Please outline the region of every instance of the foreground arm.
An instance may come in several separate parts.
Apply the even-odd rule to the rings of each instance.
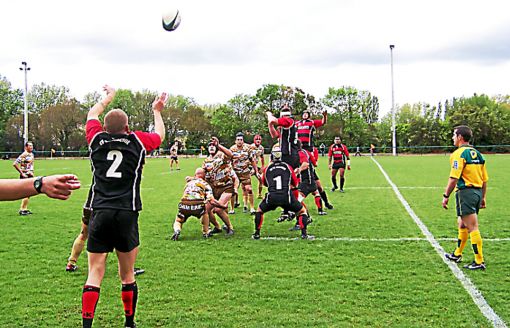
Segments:
[[[70,197],[71,191],[80,188],[80,183],[78,179],[75,175],[55,175],[51,176],[43,177],[41,192],[51,198],[62,199],[64,200]],[[34,180],[37,178],[31,178],[27,179],[0,179],[0,200],[15,200],[39,194],[34,187]]]
[[[152,105],[154,116],[155,133],[156,133],[160,136],[161,142],[164,140],[165,136],[165,128],[161,113],[165,105],[168,98],[168,94],[163,92],[158,98],[156,98]]]

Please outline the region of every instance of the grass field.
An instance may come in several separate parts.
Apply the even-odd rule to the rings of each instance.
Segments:
[[[209,240],[202,239],[198,220],[191,219],[185,224],[179,242],[171,242],[172,225],[186,175],[191,175],[200,159],[182,159],[182,171],[169,172],[167,159],[148,159],[142,184],[143,210],[140,217],[141,248],[137,264],[147,272],[137,278],[140,292],[136,318],[139,327],[486,327],[492,326],[413,221],[375,163],[368,157],[352,158],[352,170],[347,173],[346,193],[327,193],[336,208],[323,217],[316,216],[308,231],[318,238],[313,241],[297,240],[299,233],[287,231],[291,223],[276,223],[277,212],[266,215],[260,241],[252,240],[253,220],[247,213],[232,215],[236,234],[229,238],[219,234]],[[19,202],[0,202],[0,327],[78,327],[81,323],[81,291],[87,274],[85,253],[79,261],[80,270],[67,274],[64,269],[71,245],[80,229],[81,208],[90,182],[90,165],[86,160],[41,160],[36,163],[36,173],[42,175],[71,172],[81,177],[83,188],[75,192],[68,201],[51,200],[42,196],[32,197],[29,208],[35,213],[27,218],[18,216]],[[510,320],[510,212],[506,205],[509,180],[510,155],[488,155],[489,183],[488,208],[481,212],[480,221],[487,267],[485,272],[464,272],[478,289],[493,310],[508,325]],[[441,209],[441,198],[448,175],[448,156],[376,157],[379,162],[418,216],[445,250],[452,252],[457,234],[454,203],[448,211]],[[115,257],[110,255],[94,322],[94,327],[120,327],[124,322]],[[0,178],[13,178],[17,176],[10,161],[1,161]],[[321,158],[319,173],[325,186],[331,186],[325,158]],[[472,261],[472,249],[467,244],[464,263]],[[311,209],[316,212],[311,200],[307,200]]]

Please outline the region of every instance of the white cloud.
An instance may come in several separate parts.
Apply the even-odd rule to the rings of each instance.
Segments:
[[[254,94],[256,89],[267,83],[281,83],[300,87],[321,98],[329,87],[348,85],[370,91],[381,101],[381,112],[391,108],[390,59],[389,44],[397,45],[394,51],[396,103],[427,102],[434,104],[454,96],[468,96],[473,93],[508,94],[506,81],[510,73],[510,48],[505,40],[510,28],[507,16],[510,5],[505,1],[387,1],[365,0],[352,1],[328,0],[306,1],[302,0],[216,1],[107,1],[72,2],[61,0],[48,2],[30,0],[4,3],[0,15],[0,27],[3,31],[0,72],[17,87],[23,86],[23,75],[17,70],[21,61],[26,60],[32,68],[29,74],[29,84],[42,82],[68,86],[78,98],[91,91],[98,90],[106,82],[121,88],[164,90],[193,97],[200,103],[224,102],[238,93]],[[166,6],[176,6],[181,10],[182,24],[176,32],[165,32],[161,27],[161,14]]]

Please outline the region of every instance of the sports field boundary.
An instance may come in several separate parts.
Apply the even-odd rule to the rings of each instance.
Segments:
[[[385,238],[377,238],[355,237],[316,237],[311,241],[328,241],[351,242],[409,242],[424,241],[428,241],[428,238],[420,237],[407,237]],[[273,237],[270,236],[266,237],[261,237],[260,240],[277,241],[286,241],[301,240],[301,237]],[[510,242],[510,238],[484,238],[483,241],[486,242]],[[438,238],[435,240],[442,241],[458,241],[454,238]]]
[[[498,315],[487,302],[476,286],[464,273],[456,264],[446,259],[444,255],[446,252],[432,234],[427,227],[416,214],[400,192],[397,186],[390,178],[380,163],[373,157],[371,157],[372,161],[377,165],[383,175],[410,216],[420,229],[427,240],[436,251],[445,264],[449,267],[452,272],[472,298],[475,304],[477,305],[481,312],[494,327],[503,327],[507,328],[506,324]]]

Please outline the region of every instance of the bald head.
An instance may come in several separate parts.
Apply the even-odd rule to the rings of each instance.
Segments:
[[[198,178],[204,179],[205,177],[205,170],[202,168],[197,168],[195,172],[195,177]]]
[[[104,119],[104,127],[106,131],[111,134],[120,134],[129,132],[128,125],[128,118],[125,112],[120,109],[113,109],[107,113]]]

